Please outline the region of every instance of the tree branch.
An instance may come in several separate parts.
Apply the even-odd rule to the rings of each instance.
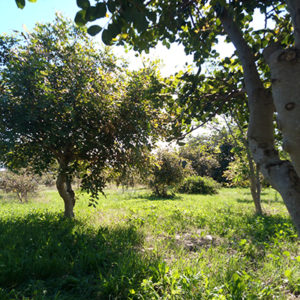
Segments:
[[[294,28],[295,46],[298,49],[300,49],[300,1],[298,0],[288,0],[286,1],[287,3],[288,11],[289,11],[291,16]]]
[[[237,51],[238,56],[242,64],[244,72],[245,82],[246,88],[248,96],[254,88],[263,88],[263,85],[260,79],[255,62],[255,58],[251,49],[243,37],[242,33],[240,29],[234,21],[233,18],[225,8],[222,14],[219,18],[221,21],[225,31],[234,45]]]
[[[240,29],[228,11],[224,8],[223,14],[219,17],[223,25],[225,31],[234,45],[243,68],[244,74],[245,88],[247,93],[250,113],[248,136],[252,144],[251,148],[257,164],[267,160],[279,160],[274,147],[274,134],[273,119],[274,107],[272,95],[267,89],[265,89],[261,80],[257,69],[253,52],[245,40]],[[271,157],[266,158],[265,153],[272,153]]]

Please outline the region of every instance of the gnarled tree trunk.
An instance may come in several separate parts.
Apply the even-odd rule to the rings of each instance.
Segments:
[[[71,186],[71,181],[68,175],[65,173],[61,171],[58,176],[56,183],[57,189],[61,197],[63,198],[64,202],[65,209],[64,213],[65,217],[72,218],[74,217],[74,214],[73,209],[75,205],[75,194]]]
[[[235,47],[243,68],[244,74],[245,87],[247,93],[250,112],[250,117],[248,135],[249,144],[254,160],[260,167],[261,172],[270,183],[281,195],[291,216],[300,236],[300,156],[299,152],[300,146],[300,86],[299,82],[300,74],[300,57],[299,53],[300,45],[300,1],[296,0],[287,1],[295,28],[295,40],[296,49],[292,50],[274,49],[268,49],[265,54],[268,63],[270,67],[273,81],[272,94],[265,89],[258,73],[253,53],[231,15],[225,9],[220,18],[225,30]],[[293,164],[288,161],[281,161],[275,148],[274,141],[273,115],[275,110],[277,111],[280,124],[281,124],[285,148],[290,154]]]

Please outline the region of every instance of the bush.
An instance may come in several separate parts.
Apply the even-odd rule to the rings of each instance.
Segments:
[[[0,173],[0,187],[4,192],[8,193],[12,192],[16,194],[20,202],[27,202],[28,200],[28,195],[29,193],[33,193],[37,190],[38,186],[37,180],[36,179],[31,173],[24,169],[21,169],[18,174],[14,173],[10,171],[4,171]]]
[[[182,193],[193,194],[215,194],[217,193],[219,188],[220,188],[220,184],[211,178],[209,177],[194,176],[190,176],[190,177],[185,178],[183,182],[180,186],[178,190]]]
[[[164,150],[159,152],[158,153],[156,159],[153,166],[151,170],[151,175],[149,178],[148,184],[151,189],[156,196],[165,197],[169,197],[168,192],[169,188],[175,190],[176,186],[180,185],[186,175],[191,175],[192,170],[187,160],[182,160],[175,152],[171,152]]]
[[[54,187],[56,183],[56,181],[55,174],[50,172],[46,172],[48,173],[45,173],[41,176],[38,178],[38,183],[47,187]]]

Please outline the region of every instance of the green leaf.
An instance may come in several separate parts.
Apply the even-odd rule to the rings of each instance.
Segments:
[[[246,244],[247,242],[247,240],[246,239],[242,239],[241,241],[240,239],[239,245],[242,246]]]
[[[94,36],[98,34],[102,29],[101,27],[97,25],[92,25],[94,26],[89,27],[87,31],[91,36]]]
[[[148,19],[154,23],[156,23],[157,16],[155,12],[149,11],[148,10],[147,15]]]
[[[23,9],[25,6],[25,0],[15,0],[18,7],[18,8]]]
[[[89,8],[90,7],[90,3],[89,0],[77,0],[77,6],[85,10]]]
[[[85,10],[82,10],[78,11],[75,17],[75,23],[79,26],[84,26],[87,22],[86,17],[85,19],[86,15],[86,11]]]
[[[97,18],[102,18],[106,16],[106,13],[107,11],[105,3],[97,3],[96,7],[97,13]]]
[[[97,11],[96,7],[89,7],[86,11],[85,19],[88,21],[93,21],[97,19]]]
[[[290,277],[292,273],[293,272],[289,269],[287,269],[284,273],[284,274],[286,277]]]
[[[113,22],[115,23],[110,24],[107,29],[108,29],[111,34],[112,38],[114,38],[119,34],[121,33],[121,28],[120,24]]]
[[[139,32],[142,32],[146,30],[148,26],[148,22],[146,18],[143,14],[139,14],[136,10],[132,16],[133,18],[133,22],[136,28]]]
[[[108,9],[111,13],[115,13],[114,12],[116,8],[116,3],[114,1],[110,0],[107,2],[107,5]]]
[[[28,0],[29,2],[36,3],[38,1],[36,0]]]
[[[111,31],[110,31],[107,29],[103,31],[102,34],[102,40],[104,44],[109,45],[110,45],[113,37]]]

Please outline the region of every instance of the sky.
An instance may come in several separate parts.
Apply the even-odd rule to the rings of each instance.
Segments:
[[[53,21],[55,16],[55,12],[59,12],[64,16],[73,20],[76,14],[79,9],[76,4],[76,0],[37,0],[36,4],[27,1],[24,9],[17,8],[14,0],[0,0],[0,10],[1,14],[0,29],[0,33],[12,34],[14,30],[23,31],[25,26],[30,32],[33,28],[36,22],[44,23]],[[162,60],[162,65],[161,69],[162,75],[167,76],[185,68],[185,64],[192,64],[193,61],[192,56],[186,56],[182,46],[176,45],[172,45],[169,51],[164,45],[158,45],[156,48],[150,51],[150,55],[143,55],[144,57],[148,57],[153,60],[158,59]],[[125,53],[124,48],[120,46],[118,47],[114,47],[114,53],[119,56],[123,56],[128,61],[132,69],[137,69],[142,66],[142,57],[136,57],[134,52]],[[232,53],[233,49],[232,45],[221,43],[218,47],[222,50],[221,52],[225,55]],[[101,36],[99,35],[94,38],[101,43]]]

